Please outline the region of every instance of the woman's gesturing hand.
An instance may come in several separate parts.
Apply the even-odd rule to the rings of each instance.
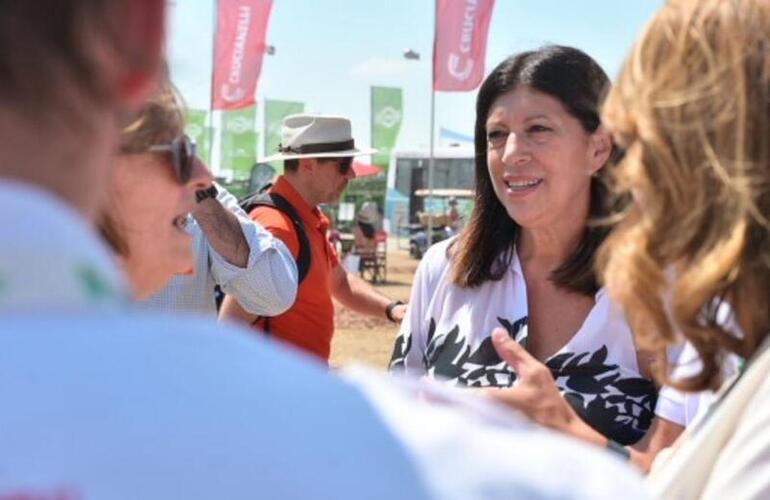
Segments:
[[[493,344],[497,352],[517,375],[517,383],[514,387],[487,389],[483,391],[485,395],[509,407],[522,412],[532,420],[542,425],[602,445],[601,436],[580,419],[576,412],[562,396],[547,366],[532,356],[518,343],[509,336],[505,329],[497,328],[492,333]]]

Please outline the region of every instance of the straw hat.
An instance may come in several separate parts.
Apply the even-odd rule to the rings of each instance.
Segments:
[[[294,114],[283,119],[281,131],[281,142],[278,148],[278,153],[258,160],[262,162],[291,159],[310,158],[349,157],[373,154],[377,150],[368,148],[357,149],[352,136],[350,120],[344,117],[312,114]]]

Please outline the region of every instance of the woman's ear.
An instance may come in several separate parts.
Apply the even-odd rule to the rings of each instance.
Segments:
[[[608,130],[603,125],[599,125],[596,131],[592,133],[590,137],[589,154],[589,165],[590,169],[589,174],[592,175],[601,169],[606,163],[610,157],[613,147],[612,137]]]

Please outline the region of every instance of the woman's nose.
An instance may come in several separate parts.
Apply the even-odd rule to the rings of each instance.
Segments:
[[[213,177],[211,173],[207,167],[200,159],[196,158],[194,162],[190,178],[187,184],[190,187],[195,191],[207,188],[212,185]]]
[[[521,165],[530,161],[531,157],[531,153],[526,139],[522,138],[511,132],[507,138],[504,146],[502,159],[504,163],[511,165]]]

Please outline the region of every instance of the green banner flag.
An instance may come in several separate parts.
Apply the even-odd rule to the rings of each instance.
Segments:
[[[389,165],[391,153],[396,143],[402,120],[402,90],[399,88],[371,86],[371,125],[372,147],[379,150],[373,157],[373,163],[381,167],[386,171]]]
[[[234,179],[243,179],[249,177],[251,169],[256,162],[257,134],[255,130],[256,110],[255,106],[242,109],[222,112],[221,163],[222,169],[231,171]]]
[[[270,100],[265,100],[264,151],[266,156],[276,153],[281,140],[281,125],[283,118],[289,115],[304,112],[304,103],[292,101]],[[282,173],[284,168],[281,161],[271,163],[278,173]]]
[[[207,126],[208,115],[208,111],[204,110],[192,110],[187,110],[186,119],[185,133],[196,143],[197,155],[207,166],[210,166],[211,156],[211,146],[210,142],[212,137],[212,133],[211,127]]]

